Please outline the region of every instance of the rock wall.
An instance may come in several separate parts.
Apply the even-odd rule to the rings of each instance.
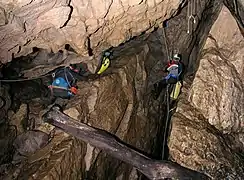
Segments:
[[[165,1],[161,0],[155,1],[151,0],[147,1],[134,0],[134,1],[121,0],[117,1],[109,0],[102,1],[95,0],[91,1],[71,0],[44,1],[40,0],[30,1],[32,0],[15,1],[7,0],[9,1],[2,0],[0,3],[0,17],[1,21],[0,32],[1,36],[0,51],[1,62],[5,63],[11,61],[12,56],[17,57],[30,53],[33,47],[37,47],[55,51],[56,52],[61,49],[64,49],[65,44],[70,44],[75,50],[81,54],[88,55],[88,50],[93,49],[93,53],[119,44],[151,28],[156,24],[176,13],[178,8],[181,4],[178,0],[170,1]]]
[[[86,54],[90,47],[95,54],[104,48],[115,46],[148,29],[175,13],[180,5],[179,1],[158,1],[153,4],[149,1],[117,2],[103,3],[106,7],[95,5],[95,1],[83,2],[72,1],[67,2],[61,1],[49,2],[37,1],[19,1],[15,4],[0,2],[4,9],[2,14],[4,18],[9,13],[0,29],[3,34],[1,43],[3,62],[10,61],[10,55],[19,56],[28,53],[33,46],[37,46],[47,49],[34,54],[32,64],[28,64],[29,71],[25,72],[27,77],[37,76],[61,64],[66,63],[84,61],[80,55],[66,51],[54,53],[47,50],[59,51],[68,43],[80,54]],[[241,105],[229,112],[227,107],[232,107],[243,98],[241,93],[243,84],[240,77],[243,69],[241,59],[237,58],[237,54],[242,52],[243,42],[237,27],[228,30],[228,34],[225,39],[231,39],[224,42],[221,36],[223,32],[218,32],[225,22],[236,25],[228,13],[222,11],[221,15],[213,27],[204,47],[198,71],[191,87],[186,85],[177,112],[174,117],[169,145],[171,158],[181,164],[190,168],[206,172],[217,179],[228,177],[235,179],[241,178],[243,173],[242,164],[237,151],[241,149],[242,126],[241,119],[237,120],[236,114],[244,112]],[[116,135],[124,141],[148,153],[153,157],[160,158],[159,151],[161,142],[159,137],[162,136],[162,122],[158,110],[157,102],[152,102],[150,95],[152,84],[163,76],[162,69],[168,58],[165,49],[164,39],[162,37],[162,28],[150,34],[143,35],[115,48],[115,56],[104,76],[92,81],[79,83],[79,95],[69,102],[65,112],[75,119],[85,122],[95,127],[104,129]],[[53,139],[46,147],[28,156],[27,162],[24,162],[10,174],[9,179],[86,179],[107,179],[111,178],[126,179],[136,179],[140,176],[132,167],[114,159],[88,144],[83,143],[56,129]],[[191,29],[191,33],[187,35],[187,8],[182,9],[181,13],[169,21],[169,25],[166,30],[170,51],[176,50],[182,53],[190,74],[198,67],[197,55],[206,39],[206,34],[217,17],[222,6],[222,2],[217,0],[198,1],[197,22]],[[28,101],[29,118],[33,118],[40,123],[45,106],[38,106],[40,99]],[[233,100],[227,99],[228,105],[219,97],[220,92],[226,94],[231,91]],[[48,133],[53,132],[53,127],[44,124],[37,129]],[[227,105],[220,110],[226,110],[225,114],[219,110],[218,103]],[[213,109],[208,108],[210,103],[215,105]],[[208,77],[209,72],[215,79]],[[187,91],[191,92],[188,100]],[[206,101],[207,97],[214,102]],[[98,64],[93,62],[93,68]],[[225,116],[226,120],[219,117]],[[69,57],[66,53],[71,53]],[[20,87],[20,97],[22,92]],[[200,94],[205,94],[204,98]]]
[[[156,155],[155,150],[157,138],[156,137],[159,130],[160,122],[155,118],[148,118],[147,107],[143,106],[144,102],[142,98],[145,92],[144,88],[147,80],[147,74],[145,70],[145,66],[146,56],[148,52],[148,47],[141,45],[137,47],[139,53],[132,55],[128,55],[134,52],[132,48],[120,58],[119,62],[124,66],[118,66],[115,72],[94,81],[84,82],[79,82],[79,93],[74,99],[70,100],[66,108],[65,113],[74,118],[95,127],[108,131],[117,136],[124,141],[149,154]],[[54,137],[46,147],[29,156],[27,162],[22,164],[16,172],[17,178],[40,179],[78,179],[82,178],[95,179],[106,179],[119,177],[125,179],[135,179],[139,176],[136,171],[132,167],[121,162],[113,158],[88,144],[83,143],[64,133],[59,130],[56,130]],[[44,124],[37,129],[48,133],[54,129]],[[34,117],[36,109],[32,107],[29,113]],[[40,117],[43,112],[34,118]],[[137,45],[142,41],[138,41]]]
[[[188,27],[187,7],[184,0],[179,6],[180,2],[168,1],[164,1],[152,7],[156,9],[152,16],[136,16],[137,13],[141,13],[145,10],[145,14],[152,11],[149,9],[143,9],[149,1],[142,2],[138,7],[135,5],[128,9],[130,12],[133,8],[138,8],[138,11],[132,11],[136,14],[126,14],[117,21],[107,21],[103,24],[105,27],[98,28],[94,33],[90,32],[90,43],[96,56],[87,56],[87,48],[85,44],[82,47],[75,44],[83,42],[77,37],[66,42],[67,39],[75,33],[79,35],[83,31],[75,29],[80,27],[82,23],[80,20],[76,26],[68,26],[69,23],[73,21],[72,17],[66,26],[58,30],[64,33],[64,29],[70,29],[65,31],[65,35],[61,35],[57,32],[52,32],[53,27],[39,33],[35,37],[35,39],[31,40],[24,46],[20,48],[19,53],[13,56],[16,57],[26,54],[29,56],[25,57],[16,58],[10,63],[15,63],[18,67],[22,67],[16,76],[22,75],[26,77],[38,77],[56,68],[61,65],[68,65],[71,63],[85,62],[91,72],[95,72],[100,60],[98,54],[108,48],[134,39],[133,37],[142,33],[142,36],[147,37],[149,33],[143,34],[144,31],[142,30],[144,23],[140,24],[140,29],[137,23],[132,23],[117,25],[117,23],[126,23],[126,21],[136,21],[137,17],[145,20],[145,17],[149,18],[150,24],[144,29],[148,29],[147,32],[151,31],[156,27],[162,27],[162,21],[169,18],[168,25],[166,29],[166,33],[169,52],[182,52],[184,62],[188,67],[189,73],[192,73],[196,68],[197,61],[195,61],[199,52],[208,32],[219,13],[222,2],[218,0],[208,1],[197,1],[195,6],[196,12],[196,24],[190,23],[190,33],[187,35]],[[156,55],[150,55],[157,59],[153,60],[158,62],[160,58],[164,63],[168,59],[165,46],[162,29],[160,28],[151,40],[154,41],[158,41],[159,45],[158,47],[154,46],[150,49],[156,49],[160,48],[162,52],[158,51]],[[2,53],[12,54],[13,49],[5,52],[6,46],[17,41],[8,41],[7,38],[1,43],[6,44],[0,47],[3,49]],[[128,27],[133,35],[125,35],[124,39],[119,36],[124,36],[123,32]],[[29,54],[35,46],[39,48],[44,48],[36,52]],[[108,42],[108,39],[114,39],[118,38],[122,38],[119,42],[113,43],[115,41]],[[0,28],[3,28],[4,32],[12,32],[5,29],[10,25],[8,23]],[[110,23],[117,26],[110,29],[111,33],[105,29],[110,26]],[[121,49],[117,53],[115,52],[115,59],[121,56]],[[163,14],[164,10],[160,11],[161,5],[163,9],[167,8],[167,15]],[[79,54],[65,50],[70,49],[77,51]],[[176,4],[179,9],[172,10],[172,14],[168,12],[175,8]],[[152,20],[154,17],[158,17],[153,24]],[[95,43],[98,44],[96,49],[94,44],[95,41],[100,41]],[[30,7],[33,5],[34,1],[26,7]],[[64,46],[65,43],[68,43],[72,46]],[[45,4],[42,8],[46,8],[49,5]],[[50,47],[54,52],[59,51],[56,53],[50,52]],[[176,17],[174,12],[179,12]],[[47,22],[51,25],[48,18],[46,20]],[[88,23],[93,19],[87,19]],[[22,36],[16,35],[16,39]],[[148,41],[145,37],[142,41]],[[59,44],[59,40],[63,42],[58,45],[53,44]],[[157,69],[150,66],[149,69]],[[113,48],[115,51],[120,48]],[[35,28],[35,24],[30,28]],[[20,45],[16,45],[17,50]],[[28,64],[23,67],[24,63]],[[133,25],[133,29],[129,27]],[[138,30],[134,30],[134,28],[138,28]],[[41,37],[45,35],[45,39]],[[138,51],[136,47],[134,51]],[[23,58],[26,62],[22,62]],[[168,6],[172,3],[172,6]],[[46,26],[40,26],[44,28]],[[122,32],[118,35],[121,30]],[[72,14],[76,11],[74,10]],[[61,39],[66,38],[66,40]]]
[[[243,62],[244,58],[243,54],[244,50],[244,44],[243,37],[234,19],[231,15],[227,8],[223,8],[221,13],[211,30],[209,36],[203,49],[199,67],[192,85],[189,99],[192,104],[202,112],[204,116],[208,119],[209,123],[225,134],[239,134],[241,138],[244,131],[244,104],[242,103],[244,99],[243,92],[244,84],[242,76],[244,75],[244,67]]]
[[[178,105],[177,111],[172,120],[172,129],[169,141],[170,154],[172,159],[181,164],[191,168],[204,171],[210,175],[215,179],[243,179],[244,175],[243,164],[243,160],[240,155],[243,151],[243,136],[243,112],[244,108],[243,103],[243,82],[242,78],[244,69],[243,62],[244,59],[243,54],[243,37],[234,19],[226,7],[223,7],[217,20],[212,27],[208,37],[201,53],[200,62],[199,66],[192,83],[186,83],[185,91],[183,96]]]

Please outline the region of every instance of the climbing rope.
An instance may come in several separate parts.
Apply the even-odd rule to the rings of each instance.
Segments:
[[[0,79],[0,82],[10,82],[8,83],[17,82],[28,81],[32,80],[41,79],[45,77],[50,76],[50,75],[55,76],[55,73],[50,74],[52,73],[47,73],[47,74],[40,76],[31,78],[21,79]],[[64,71],[66,72],[64,72],[66,80],[67,80],[66,67],[64,67]],[[70,74],[74,81],[74,79],[75,79],[72,74],[68,71],[69,75]]]
[[[163,39],[160,37],[162,36],[160,36],[156,33],[157,38],[161,41],[160,42],[160,44],[164,45],[161,43],[163,40],[165,45],[166,51],[166,55],[168,58],[169,60],[170,58],[170,57],[169,53],[170,55],[167,41],[166,35],[165,26],[168,26],[166,24],[168,23],[166,22],[167,23],[163,22],[163,29],[162,27],[163,33]],[[164,50],[162,45],[162,52]]]
[[[65,66],[64,71],[65,78],[68,84],[69,88],[72,87],[70,83],[69,82],[67,75],[67,70]],[[69,74],[72,78],[74,82],[75,80],[75,79],[73,75],[71,75],[73,74],[68,71]]]
[[[236,0],[233,1],[234,5],[234,9],[236,14],[238,15],[238,11],[237,4]]]
[[[196,13],[195,0],[190,0],[188,2],[187,11],[187,15],[188,27],[187,32],[189,35],[190,31],[190,25],[192,19],[194,24],[196,23],[196,19],[195,14]],[[192,1],[192,3],[190,2]]]
[[[0,79],[0,82],[10,82],[8,83],[17,82],[28,81],[32,80],[41,79],[50,75],[51,75],[49,72],[48,74],[37,77],[32,78],[20,79]]]
[[[162,160],[164,159],[165,151],[165,144],[166,140],[167,128],[169,120],[170,106],[169,97],[170,99],[169,94],[169,88],[170,84],[168,84],[166,88],[166,104],[167,108],[166,119],[164,130],[163,139],[162,156]]]
[[[166,54],[168,58],[168,61],[170,59],[169,52],[168,44],[167,41],[165,28],[163,25],[163,30],[164,40],[166,51],[167,54]]]

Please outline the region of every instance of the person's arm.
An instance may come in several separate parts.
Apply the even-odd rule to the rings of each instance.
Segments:
[[[167,67],[168,69],[168,65],[165,66],[163,71],[166,72],[168,72]]]
[[[169,61],[166,66],[165,64],[164,71],[165,72],[170,72],[166,69],[168,69],[169,66],[170,68],[171,63]]]

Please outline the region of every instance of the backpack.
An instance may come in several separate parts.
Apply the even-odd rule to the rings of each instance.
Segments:
[[[172,100],[176,100],[178,97],[181,91],[182,86],[181,82],[178,81],[174,86],[172,92],[171,91],[170,97]]]
[[[67,68],[63,68],[63,69],[57,71],[52,75],[53,79],[52,84],[49,86],[48,86],[51,91],[51,95],[55,97],[60,97],[66,99],[68,99],[73,96],[77,94],[77,88],[75,84],[75,79],[72,74]]]

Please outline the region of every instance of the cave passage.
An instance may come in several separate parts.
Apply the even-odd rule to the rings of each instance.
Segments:
[[[116,72],[125,66],[133,55],[138,54],[144,50],[144,46],[148,46],[149,52],[145,57],[147,58],[151,57],[151,61],[144,60],[145,65],[145,69],[147,73],[146,84],[142,101],[147,112],[146,116],[158,120],[155,144],[149,157],[159,160],[169,160],[169,151],[167,145],[167,140],[170,133],[171,124],[170,120],[177,107],[177,101],[171,102],[169,98],[170,91],[163,90],[158,100],[153,100],[151,92],[154,83],[161,79],[163,75],[161,70],[167,62],[170,56],[175,52],[181,53],[183,57],[183,61],[187,68],[184,79],[188,79],[194,75],[197,70],[199,62],[198,61],[201,49],[207,37],[211,27],[218,15],[222,6],[222,2],[214,0],[206,2],[206,7],[196,16],[201,16],[201,21],[196,24],[192,24],[192,30],[185,18],[188,11],[186,4],[179,12],[179,13],[167,21],[165,28],[155,27],[154,31],[150,33],[145,33],[126,42],[116,47],[111,48],[115,57],[111,60],[111,65],[101,76],[93,75],[87,79],[87,82],[105,78]],[[20,147],[15,140],[22,133],[29,131],[31,136],[37,136],[39,139],[37,144],[35,139],[35,150],[46,145],[50,142],[51,134],[47,136],[35,129],[43,122],[39,119],[35,118],[40,111],[44,111],[48,109],[54,104],[58,104],[64,108],[69,104],[69,101],[58,98],[50,98],[50,94],[48,86],[52,80],[52,73],[56,68],[44,68],[47,63],[52,62],[54,67],[58,67],[63,63],[65,58],[71,58],[78,53],[67,43],[64,48],[56,53],[34,47],[33,52],[28,55],[13,59],[11,62],[1,66],[0,83],[0,131],[1,147],[3,147],[0,152],[0,178],[5,176],[7,172],[13,172],[16,167],[23,162],[28,155],[24,154],[20,154],[15,150]],[[224,1],[226,6],[228,7],[237,21],[240,28],[243,28],[243,22],[241,21],[240,14],[234,10],[234,4],[230,1]],[[25,80],[25,72],[31,72],[35,73],[35,67],[40,67],[46,70],[39,76]],[[92,56],[94,52],[92,51],[90,39],[88,39],[88,47],[89,55]],[[16,116],[15,121],[22,125],[10,124],[10,119]],[[35,110],[36,114],[29,114],[31,108]],[[69,52],[71,55],[66,56],[65,52]],[[188,35],[189,27],[192,32]],[[181,37],[182,33],[184,33],[184,38]],[[17,121],[18,117],[22,122]],[[27,106],[22,105],[27,104]]]
[[[59,104],[64,108],[69,103],[68,100],[58,99],[54,98],[50,98],[50,93],[47,87],[52,80],[52,72],[54,71],[49,72],[43,76],[29,79],[21,76],[21,72],[29,68],[34,67],[33,63],[35,60],[33,54],[39,52],[41,56],[48,57],[58,57],[62,56],[62,50],[56,54],[52,54],[44,53],[38,49],[34,49],[32,54],[28,55],[27,57],[23,57],[15,59],[11,62],[2,67],[2,79],[4,79],[2,83],[2,87],[8,90],[10,97],[11,105],[8,109],[16,113],[23,103],[31,105],[33,103],[38,104],[43,109],[48,109],[51,105],[55,104]],[[164,150],[165,151],[163,159],[168,159],[167,138],[169,130],[170,122],[170,117],[173,111],[168,112],[167,116],[167,102],[170,103],[170,110],[177,104],[173,104],[167,101],[168,97],[165,96],[166,92],[164,90],[161,94],[160,98],[156,101],[152,99],[151,92],[146,92],[149,100],[146,104],[152,104],[152,113],[157,116],[160,126],[158,132],[157,142],[165,141],[163,143],[159,143],[154,147],[153,152],[150,156],[160,160],[162,159],[162,147]],[[5,166],[5,168],[1,174],[4,175],[4,171],[8,169],[14,168],[14,166],[19,164],[24,158],[22,155],[17,156],[15,150],[14,144],[17,134],[18,126],[8,124],[7,120],[3,124],[6,126],[3,132],[11,134],[16,134],[9,139],[10,143],[8,147],[9,157],[0,163],[3,165],[14,164],[13,166]],[[120,48],[124,50],[127,45],[127,49],[134,45],[133,40],[130,45],[124,44],[119,47],[114,48],[114,54],[116,55],[112,61],[112,66],[100,77],[92,76],[92,82],[98,78],[103,78],[110,75],[111,71],[115,71],[123,66],[125,62],[118,62],[115,58],[124,52],[119,52]],[[26,117],[21,122],[24,128],[24,131],[28,131],[31,132],[36,129],[41,122],[37,122],[27,113]],[[5,101],[5,97],[1,96],[2,104],[1,108],[5,114],[8,112],[3,109]],[[135,43],[140,42],[145,37],[138,37]],[[167,123],[165,119],[169,119]],[[42,137],[42,133],[38,135]],[[153,84],[153,81],[148,83]],[[166,128],[166,124],[168,124]]]
[[[52,72],[48,73],[43,76],[31,79],[26,79],[25,77],[21,77],[21,73],[22,71],[31,67],[34,67],[33,63],[32,54],[30,54],[29,57],[22,57],[12,61],[13,62],[9,63],[2,68],[2,74],[3,78],[10,82],[2,82],[3,87],[8,88],[12,103],[11,104],[10,110],[17,112],[20,107],[22,103],[30,104],[34,101],[40,105],[44,109],[46,109],[52,105],[57,103],[65,108],[69,101],[58,98],[58,100],[54,98],[50,98],[50,93],[47,87],[52,80]],[[167,137],[169,133],[170,125],[170,119],[176,107],[176,102],[169,102],[167,94],[165,90],[163,90],[159,99],[157,100],[153,100],[151,92],[146,92],[147,95],[145,103],[147,106],[151,106],[151,109],[147,107],[156,118],[158,118],[159,124],[156,140],[159,143],[154,147],[153,152],[150,156],[156,159],[160,160],[162,159],[167,160],[169,154],[167,146]],[[131,44],[124,44],[119,47],[114,48],[114,52],[115,56],[113,60],[110,68],[100,77],[92,77],[93,81],[99,78],[109,76],[111,72],[115,71],[120,68],[124,66],[124,62],[117,61],[116,56],[118,57],[122,54],[124,49],[133,46],[134,42],[132,40]],[[20,155],[20,157],[16,158],[15,148],[13,145],[9,145],[8,149],[9,156],[7,160],[0,162],[3,164],[7,164],[12,163],[16,164],[20,163],[22,159],[24,159],[23,155]],[[22,122],[24,126],[26,131],[33,131],[41,123],[35,121],[27,115]],[[10,132],[14,131],[15,136],[9,141],[13,143],[15,138],[17,134],[17,128],[15,124],[13,128],[9,125],[5,132]],[[62,52],[58,52],[57,54],[42,54],[42,56],[55,56],[59,57]],[[135,43],[140,42],[145,37],[138,37]],[[14,167],[5,166],[5,170],[9,168],[13,168]],[[149,84],[153,84],[154,82],[149,80]],[[4,103],[6,101],[1,95]],[[34,53],[39,51],[35,49]],[[119,51],[123,48],[122,52]],[[150,113],[146,116],[150,116]],[[166,52],[164,56],[166,56]],[[169,108],[167,111],[167,107]]]

